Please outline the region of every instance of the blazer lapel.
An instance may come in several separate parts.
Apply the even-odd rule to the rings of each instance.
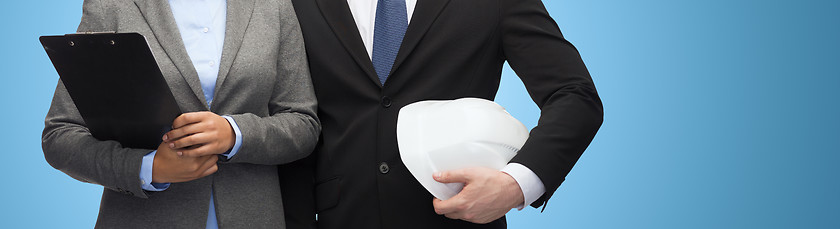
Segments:
[[[207,109],[207,105],[198,75],[185,48],[179,30],[175,21],[167,0],[134,0],[136,5],[140,10],[158,42],[163,48],[168,57],[175,65],[196,96]]]
[[[422,0],[417,1],[413,15],[402,42],[393,66],[388,80],[391,80],[392,75],[411,53],[437,18],[441,11],[447,4],[450,0]]]
[[[254,0],[236,0],[234,1],[227,1],[225,35],[223,49],[219,71],[215,87],[214,97],[217,97],[221,86],[224,82],[238,53],[239,50],[244,39],[245,32],[250,21],[254,8]]]
[[[340,41],[357,63],[367,74],[370,79],[378,86],[382,86],[376,74],[372,63],[361,38],[353,17],[346,0],[315,0],[327,22]]]

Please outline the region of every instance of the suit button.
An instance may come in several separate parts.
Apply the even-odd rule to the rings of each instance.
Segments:
[[[381,105],[386,108],[389,108],[392,104],[391,98],[387,96],[383,96],[381,101]]]
[[[379,171],[383,174],[387,174],[390,170],[390,169],[387,163],[385,162],[381,162],[383,163],[380,163],[379,167]]]

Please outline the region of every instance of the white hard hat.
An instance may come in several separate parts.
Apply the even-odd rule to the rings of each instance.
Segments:
[[[455,100],[435,101],[421,101],[407,105],[400,110],[397,122],[397,138],[401,159],[413,176],[430,192],[439,199],[446,200],[457,194],[463,187],[463,183],[439,183],[433,179],[433,173],[472,167],[484,167],[500,170],[513,158],[528,138],[528,130],[523,124],[506,112],[504,108],[492,101],[476,98],[463,98]]]

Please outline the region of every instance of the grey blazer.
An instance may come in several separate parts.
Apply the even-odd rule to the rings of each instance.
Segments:
[[[141,158],[152,150],[125,148],[115,141],[101,141],[92,137],[62,83],[58,83],[51,106],[46,118],[42,141],[45,157],[51,166],[80,181],[102,185],[104,189],[96,228],[205,228],[210,197],[213,190],[219,226],[223,228],[285,228],[283,208],[277,166],[306,157],[316,145],[320,127],[316,114],[316,102],[306,60],[299,24],[289,0],[234,0],[227,3],[226,33],[214,100],[210,110],[220,115],[230,115],[240,127],[243,138],[242,146],[236,155],[228,161],[220,161],[218,173],[193,181],[173,184],[165,191],[151,192],[143,191],[139,178]],[[84,0],[83,15],[78,31],[99,31],[138,32],[146,37],[164,76],[183,112],[208,110],[197,73],[189,58],[170,9],[167,0]]]

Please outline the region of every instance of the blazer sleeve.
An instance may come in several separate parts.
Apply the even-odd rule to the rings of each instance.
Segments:
[[[545,185],[546,193],[530,205],[537,207],[543,205],[557,189],[590,143],[603,121],[603,107],[592,80],[576,48],[563,37],[555,21],[550,17],[541,0],[501,0],[500,17],[500,26],[503,54],[512,68],[522,80],[531,97],[541,110],[538,125],[531,131],[529,139],[511,162],[522,164],[533,171]]]
[[[42,146],[46,160],[53,167],[80,181],[101,185],[109,189],[126,194],[143,198],[147,198],[146,193],[142,190],[139,176],[142,157],[153,150],[125,148],[115,141],[102,141],[93,137],[89,131],[63,84],[59,81],[49,110],[45,120],[45,127],[42,134]],[[79,32],[92,31],[113,31],[113,25],[104,18],[104,6],[97,0],[85,0],[83,6],[83,17],[78,29]]]
[[[287,0],[280,12],[281,16],[282,33],[278,34],[281,43],[277,65],[276,83],[269,104],[270,116],[262,117],[250,113],[230,115],[239,126],[243,137],[243,143],[237,154],[229,159],[228,163],[275,164],[285,164],[308,156],[313,150],[318,140],[321,128],[320,123],[316,115],[317,104],[313,86],[311,80],[301,30],[295,13]]]

